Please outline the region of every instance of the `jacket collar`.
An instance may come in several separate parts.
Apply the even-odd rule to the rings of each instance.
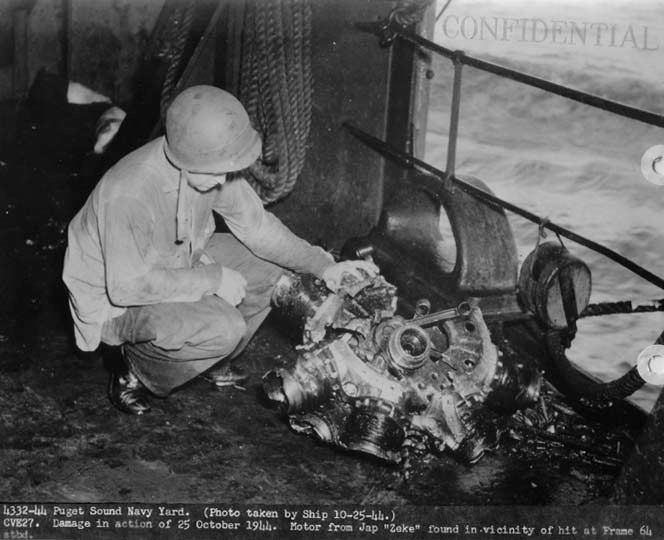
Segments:
[[[161,137],[161,144],[158,144],[155,149],[157,162],[159,163],[161,171],[163,172],[162,183],[162,190],[167,193],[172,192],[177,192],[180,186],[180,181],[181,171],[169,162],[165,153],[165,146],[166,142],[165,137]]]

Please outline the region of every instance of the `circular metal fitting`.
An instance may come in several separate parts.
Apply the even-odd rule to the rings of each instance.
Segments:
[[[466,301],[462,301],[456,308],[459,316],[464,319],[466,319],[470,317],[472,313],[473,307],[470,302]]]
[[[589,303],[592,286],[592,278],[590,270],[586,263],[570,254],[566,248],[554,242],[546,242],[541,244],[526,257],[520,271],[519,280],[519,298],[525,309],[534,314],[549,329],[562,329],[569,328],[586,308]],[[574,301],[570,307],[563,290],[572,290]]]
[[[422,298],[417,300],[415,308],[415,314],[419,317],[427,315],[431,309],[431,303],[427,298]]]
[[[642,379],[648,383],[660,386],[664,385],[664,345],[650,345],[642,350],[637,359],[637,370]]]
[[[649,148],[644,153],[641,160],[641,171],[644,178],[649,182],[656,185],[664,185],[664,145],[659,144]]]
[[[411,371],[420,368],[426,361],[429,356],[431,347],[429,337],[425,330],[418,326],[414,325],[405,325],[398,328],[391,334],[388,344],[388,348],[390,359],[395,367],[407,371]]]
[[[346,394],[351,397],[355,397],[358,396],[358,388],[354,383],[349,381],[343,384],[343,389],[345,393]]]

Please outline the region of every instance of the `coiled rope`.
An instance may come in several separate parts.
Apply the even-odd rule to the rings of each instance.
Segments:
[[[183,67],[183,57],[193,20],[196,5],[194,0],[189,0],[185,3],[179,3],[173,9],[169,17],[166,27],[163,31],[161,43],[156,56],[168,62],[160,97],[160,114],[163,123],[165,120],[166,112],[174,96],[173,94]]]
[[[291,192],[304,165],[311,122],[313,80],[311,66],[311,26],[312,12],[309,0],[255,0],[247,5],[243,29],[241,69],[239,97],[247,110],[254,126],[262,134],[263,146],[262,158],[241,174],[250,182],[265,204],[279,200]]]

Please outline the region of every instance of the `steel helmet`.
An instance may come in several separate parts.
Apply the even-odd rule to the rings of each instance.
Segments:
[[[215,86],[200,85],[188,88],[182,92],[173,100],[166,113],[166,139],[165,152],[170,162],[177,167],[193,173],[221,174],[241,170],[252,164],[261,155],[261,138],[251,125],[248,114],[240,102],[231,94]]]

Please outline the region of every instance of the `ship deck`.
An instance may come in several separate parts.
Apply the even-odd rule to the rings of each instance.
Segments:
[[[67,222],[81,202],[71,194],[80,193],[84,178],[70,171],[57,173],[33,160],[18,166],[3,161],[0,167],[0,189],[4,203],[1,229],[4,256],[0,260],[0,284],[3,300],[0,313],[0,500],[83,502],[107,501],[186,502],[414,504],[419,505],[578,504],[603,499],[608,493],[618,470],[560,459],[559,454],[537,450],[508,436],[497,453],[487,455],[475,466],[466,466],[447,454],[407,470],[363,455],[344,452],[292,432],[284,419],[269,407],[260,389],[260,377],[276,363],[294,354],[292,346],[268,320],[241,358],[253,377],[246,388],[218,390],[199,378],[164,400],[153,398],[153,413],[136,418],[114,410],[106,396],[107,373],[99,353],[82,353],[74,348],[64,286],[60,280]]]

